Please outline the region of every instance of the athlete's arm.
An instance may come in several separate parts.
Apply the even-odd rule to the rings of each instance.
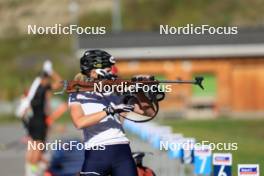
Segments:
[[[61,80],[62,82],[62,79],[58,73],[54,71],[53,71],[51,75],[51,77],[53,81],[51,85],[51,89],[54,90],[56,90],[62,87]]]
[[[51,106],[50,102],[51,102],[52,93],[49,89],[49,91],[47,91],[45,96],[46,100],[45,110],[46,114],[50,114],[51,112]]]
[[[107,116],[106,112],[104,111],[97,112],[89,115],[84,115],[83,111],[81,107],[81,105],[76,103],[77,104],[71,104],[70,107],[70,112],[73,123],[77,129],[80,129],[92,126],[98,123],[104,118]]]
[[[66,103],[63,103],[61,104],[57,107],[55,111],[51,112],[47,118],[46,119],[46,123],[48,126],[52,125],[55,121],[62,117],[63,114],[67,111],[68,107]]]

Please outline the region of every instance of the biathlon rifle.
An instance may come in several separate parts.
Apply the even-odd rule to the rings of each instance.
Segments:
[[[90,91],[92,92],[95,90],[94,87],[95,84],[99,84],[99,82],[102,86],[109,85],[116,85],[125,84],[128,86],[134,85],[140,83],[146,85],[159,85],[160,83],[167,84],[191,84],[199,86],[202,89],[204,89],[202,83],[204,79],[203,77],[195,77],[194,80],[180,80],[182,79],[174,80],[142,80],[138,79],[136,80],[134,79],[128,80],[116,78],[117,79],[110,79],[91,81],[86,81],[88,82],[80,81],[68,81],[66,80],[62,81],[63,85],[63,87],[62,91],[59,92],[55,92],[56,95],[61,94],[67,93],[82,92]]]

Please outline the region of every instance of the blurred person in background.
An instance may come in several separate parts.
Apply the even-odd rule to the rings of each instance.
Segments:
[[[36,147],[30,147],[30,142],[34,146],[41,146],[40,145],[45,146],[46,137],[47,137],[48,128],[58,116],[51,114],[50,101],[52,94],[51,90],[59,89],[61,86],[61,78],[58,73],[55,72],[52,67],[52,63],[46,60],[43,66],[43,70],[37,78],[33,82],[27,94],[23,99],[17,111],[17,115],[21,117],[27,130],[29,138],[27,150],[26,155],[26,165],[25,167],[26,171],[25,176],[42,176],[46,166],[45,160],[43,157],[43,153],[46,151]]]

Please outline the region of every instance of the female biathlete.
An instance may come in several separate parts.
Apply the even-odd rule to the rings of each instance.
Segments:
[[[97,176],[95,175],[106,176],[110,175],[115,176],[137,176],[137,171],[135,163],[132,156],[128,138],[125,135],[120,118],[120,114],[124,115],[126,113],[134,110],[134,106],[123,104],[122,97],[115,94],[109,94],[97,92],[81,92],[77,93],[73,93],[69,95],[69,104],[72,120],[76,128],[83,130],[84,138],[84,143],[86,148],[85,153],[85,158],[80,175]],[[115,63],[114,58],[106,52],[101,50],[87,50],[80,60],[81,75],[78,75],[75,80],[79,80],[83,81],[86,80],[91,81],[101,79],[104,77],[101,73],[111,72],[111,68]],[[101,72],[97,71],[101,69]]]

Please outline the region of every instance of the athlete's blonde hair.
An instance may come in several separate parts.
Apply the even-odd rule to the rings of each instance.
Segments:
[[[75,74],[74,81],[82,81],[83,82],[87,80],[87,76],[81,73],[78,73],[76,76]]]

